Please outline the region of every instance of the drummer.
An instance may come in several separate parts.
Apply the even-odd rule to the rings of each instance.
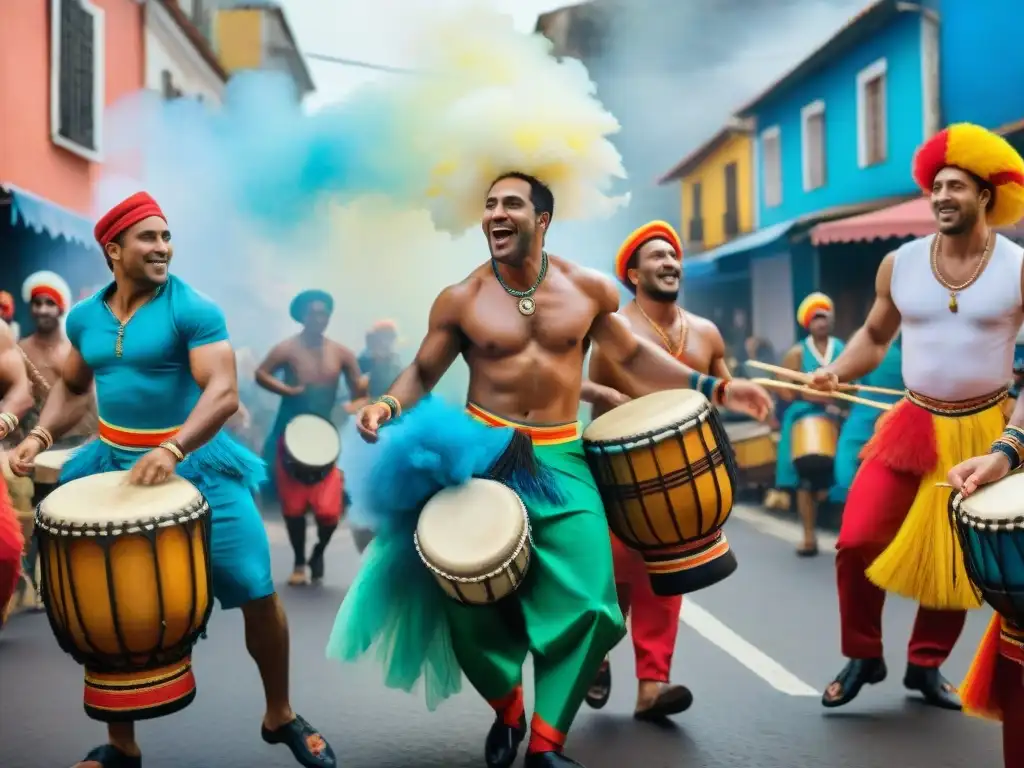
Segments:
[[[725,361],[725,343],[714,322],[684,310],[677,302],[681,285],[683,252],[681,240],[671,224],[654,220],[632,232],[621,245],[615,261],[615,276],[635,298],[617,313],[627,321],[634,333],[663,349],[698,372],[729,380],[731,376]],[[682,600],[681,596],[662,597],[654,594],[641,554],[625,546],[615,535],[610,533],[619,603],[625,616],[632,610],[631,625],[638,683],[635,717],[639,719],[659,719],[685,711],[691,704],[694,696],[686,686],[669,684]],[[629,383],[597,345],[591,352],[589,381],[584,382],[582,399],[593,404],[592,415],[595,419],[628,399]],[[606,658],[585,699],[589,706],[599,710],[607,703],[611,688],[610,662]]]
[[[20,420],[33,404],[26,372],[11,333],[5,325],[0,324],[0,442],[18,427]],[[10,498],[4,478],[0,474],[0,625],[2,625],[19,581],[24,539],[17,515]]]
[[[798,421],[806,417],[837,414],[837,409],[829,405],[829,400],[809,395],[796,395],[791,391],[779,390],[777,394],[783,399],[793,401],[786,409],[782,419],[776,466],[776,488],[795,492],[797,510],[803,530],[803,543],[796,551],[798,556],[807,557],[818,555],[817,533],[816,528],[818,507],[833,484],[833,472],[817,473],[813,476],[800,477],[792,457],[794,427]],[[844,348],[843,342],[832,335],[834,308],[832,300],[823,293],[815,292],[807,296],[798,307],[796,318],[798,325],[807,331],[807,336],[787,352],[782,359],[782,366],[798,372],[809,374],[835,360]]]
[[[338,401],[340,380],[344,377],[352,399],[363,397],[365,390],[356,357],[351,350],[324,335],[334,309],[334,298],[323,290],[308,290],[298,294],[291,303],[289,311],[291,318],[303,327],[299,333],[275,345],[256,370],[255,379],[260,386],[282,398],[275,422],[265,441],[263,455],[272,471],[264,492],[278,496],[294,555],[293,571],[288,582],[292,587],[308,583],[307,570],[315,583],[324,577],[324,554],[346,508],[343,473],[337,466],[318,485],[305,485],[291,478],[283,466],[280,442],[288,423],[298,415],[312,414],[336,423],[334,412]],[[306,513],[311,510],[316,520],[318,539],[307,559],[306,542]]]
[[[618,312],[618,290],[612,281],[543,250],[554,207],[554,194],[542,180],[523,172],[508,172],[480,191],[483,227],[491,258],[459,283],[444,289],[433,303],[428,331],[411,365],[403,370],[387,394],[359,412],[359,429],[367,440],[376,441],[380,426],[404,413],[394,437],[404,436],[409,450],[437,457],[380,489],[381,496],[399,497],[424,484],[487,451],[474,428],[430,408],[416,409],[461,353],[469,368],[468,410],[473,419],[495,428],[496,438],[513,428],[522,438],[512,440],[508,454],[494,457],[513,483],[517,481],[529,507],[534,553],[526,583],[508,607],[463,606],[441,595],[443,613],[459,666],[494,711],[495,718],[484,742],[488,768],[510,768],[527,733],[521,667],[532,650],[536,679],[536,698],[525,768],[567,768],[581,765],[561,754],[571,725],[601,662],[626,632],[616,596],[608,531],[598,490],[583,456],[578,421],[585,349],[591,341],[600,343],[611,360],[623,368],[640,395],[669,387],[703,387],[708,395],[760,416],[772,410],[767,392],[748,382],[727,382],[697,374],[654,345],[636,337]],[[382,564],[381,555],[393,547],[408,549],[410,536],[381,530],[375,543],[378,555],[365,564],[347,599],[365,589],[404,612],[388,618],[386,624],[417,622],[404,636],[422,636],[425,605],[401,605],[402,578]],[[388,683],[409,689],[430,652],[409,642],[389,658]],[[347,624],[343,613],[329,652],[347,659],[343,648],[377,633],[379,616],[353,615]],[[459,678],[459,670],[434,666],[429,683]],[[409,578],[433,578],[414,559]],[[473,200],[461,200],[459,210],[471,206]]]
[[[172,251],[166,218],[154,199],[141,191],[118,204],[96,224],[95,235],[115,279],[107,288],[77,304],[67,316],[67,333],[72,346],[59,380],[53,385],[36,427],[10,455],[11,467],[19,474],[29,474],[35,457],[80,420],[90,404],[94,379],[100,415],[100,439],[88,442],[67,460],[60,479],[65,482],[109,470],[130,470],[130,483],[159,485],[175,472],[196,485],[212,508],[211,569],[213,593],[224,610],[240,608],[245,623],[245,644],[262,676],[266,705],[261,734],[265,743],[287,745],[297,762],[308,768],[335,768],[334,753],[317,730],[290,708],[288,684],[288,623],[272,581],[268,538],[252,494],[265,471],[261,461],[221,430],[238,406],[235,360],[223,314],[214,303],[168,272]],[[136,768],[142,764],[133,722],[108,725],[108,743],[89,752],[80,768]],[[188,756],[179,756],[179,763],[191,762]],[[165,362],[153,363],[158,354]]]

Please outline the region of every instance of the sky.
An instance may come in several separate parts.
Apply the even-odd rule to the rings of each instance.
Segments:
[[[406,0],[281,0],[301,51],[365,61],[385,66],[402,67],[404,62],[401,50],[402,30],[409,22]],[[306,109],[314,110],[326,103],[337,102],[353,89],[375,78],[394,76],[376,71],[310,59],[306,59],[317,89],[306,101]],[[493,6],[513,16],[517,28],[525,32],[532,32],[539,14],[567,4],[566,0],[491,0]],[[423,0],[438,8],[463,5],[465,0]]]

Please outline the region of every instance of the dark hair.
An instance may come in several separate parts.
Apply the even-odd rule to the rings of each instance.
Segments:
[[[126,232],[122,231],[112,238],[112,242],[123,248],[125,244],[125,236]],[[112,261],[105,251],[105,245],[104,247],[104,257],[109,270],[113,272],[113,265]]]
[[[525,173],[513,171],[502,174],[494,179],[490,186],[492,187],[500,181],[508,179],[516,179],[526,182],[530,187],[530,200],[538,215],[544,213],[549,213],[549,218],[553,218],[555,201],[554,196],[550,188],[536,177]]]
[[[995,205],[996,195],[996,189],[995,185],[979,176],[967,170],[968,175],[972,177],[978,187],[979,193],[983,190],[989,191],[990,197],[986,207],[986,212],[990,212]]]

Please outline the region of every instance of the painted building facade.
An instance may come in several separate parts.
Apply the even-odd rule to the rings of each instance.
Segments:
[[[222,100],[228,75],[219,62],[211,42],[204,34],[201,25],[209,18],[205,6],[195,0],[145,0],[145,83],[147,88],[160,93],[166,98],[192,97],[218,105]]]
[[[691,256],[717,246],[751,231],[755,225],[753,158],[754,148],[752,126],[746,126],[739,121],[724,128],[686,158],[659,180],[660,184],[678,183],[680,190],[680,235],[683,239],[686,253]]]

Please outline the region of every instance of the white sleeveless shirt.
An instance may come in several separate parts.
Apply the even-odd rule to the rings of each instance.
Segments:
[[[1021,280],[1024,249],[998,234],[989,262],[975,283],[957,294],[958,313],[949,311],[950,292],[940,284],[932,272],[931,249],[935,236],[921,238],[903,245],[895,252],[890,290],[894,302],[902,317],[902,374],[907,388],[931,398],[948,401],[963,401],[983,396],[1006,386],[1012,377],[1015,341],[1024,316],[1022,309]]]

